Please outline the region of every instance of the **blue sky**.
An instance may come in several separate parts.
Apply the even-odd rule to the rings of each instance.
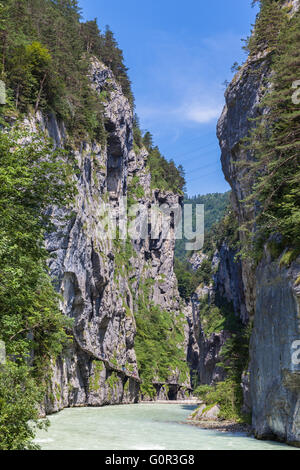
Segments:
[[[84,19],[97,19],[102,31],[107,23],[111,27],[124,54],[136,101],[136,111],[140,118],[142,129],[152,132],[156,144],[167,159],[173,158],[177,165],[182,164],[186,172],[188,195],[225,191],[230,188],[224,179],[220,162],[220,151],[216,134],[216,125],[224,104],[224,81],[232,79],[231,66],[235,61],[242,63],[246,57],[242,47],[241,39],[249,35],[257,10],[251,7],[251,0],[215,0],[211,2],[202,0],[187,0],[183,1],[167,0],[79,0]]]

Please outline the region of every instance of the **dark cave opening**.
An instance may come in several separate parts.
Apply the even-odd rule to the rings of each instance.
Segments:
[[[177,400],[178,386],[176,385],[169,385],[168,398],[170,401],[174,401]]]

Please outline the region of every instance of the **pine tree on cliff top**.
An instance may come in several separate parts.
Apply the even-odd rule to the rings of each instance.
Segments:
[[[260,209],[257,219],[259,238],[263,240],[267,239],[269,235],[279,232],[290,245],[299,247],[300,243],[300,122],[300,105],[299,100],[295,99],[295,88],[299,77],[300,55],[300,12],[287,20],[279,33],[277,47],[273,54],[271,85],[261,104],[261,108],[267,111],[257,119],[256,127],[252,132],[249,139],[249,147],[255,158],[251,164],[247,162],[248,178],[256,181],[253,192],[249,200],[252,205],[255,200],[259,202]]]

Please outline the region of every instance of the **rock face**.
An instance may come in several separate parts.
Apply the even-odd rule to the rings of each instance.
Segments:
[[[295,285],[300,272],[300,259],[288,268],[280,268],[277,261],[273,262],[266,257],[265,262],[260,264],[256,273],[256,280],[257,284],[254,326],[251,344],[251,378],[250,382],[252,401],[253,424],[256,436],[260,438],[275,438],[300,447],[300,294],[300,286]]]
[[[197,371],[199,366],[200,354],[199,340],[201,331],[201,324],[199,316],[198,301],[197,295],[194,295],[191,300],[187,302],[184,310],[184,314],[187,321],[185,330],[186,344],[186,354],[188,363],[192,371]]]
[[[225,379],[226,375],[225,370],[217,365],[222,359],[221,353],[222,349],[230,335],[229,331],[222,331],[208,335],[204,331],[199,311],[201,299],[204,299],[213,308],[216,295],[223,296],[224,286],[221,282],[216,286],[207,286],[199,287],[187,304],[184,312],[187,319],[187,332],[188,338],[187,355],[187,359],[194,376],[196,373],[198,385],[212,385]],[[217,275],[223,263],[219,263],[219,268],[216,274]]]
[[[196,271],[200,268],[204,260],[208,258],[207,257],[204,253],[197,253],[197,252],[193,254],[189,261],[191,265],[193,270]]]
[[[249,319],[245,301],[244,286],[242,275],[242,265],[241,261],[235,259],[237,252],[237,250],[229,246],[228,242],[223,242],[219,250],[215,254],[212,264],[215,273],[213,277],[214,283],[214,289],[217,303],[223,299],[228,303],[232,305],[235,315],[241,319],[242,323],[246,324]]]
[[[230,335],[227,331],[222,331],[219,333],[214,333],[208,337],[207,337],[202,330],[201,333],[199,343],[200,356],[199,358],[198,369],[199,383],[206,385],[212,385],[218,382],[225,380],[226,376],[226,372],[222,368],[217,365],[222,360],[221,352],[222,348],[225,344]]]
[[[61,306],[63,313],[74,320],[74,343],[53,366],[53,375],[45,406],[46,413],[51,413],[70,406],[99,406],[107,404],[132,403],[138,401],[140,382],[134,345],[136,330],[134,312],[140,284],[146,279],[152,279],[151,300],[163,309],[179,314],[180,304],[176,278],[173,270],[174,242],[174,226],[170,226],[171,238],[165,240],[161,232],[156,240],[141,237],[131,242],[108,239],[102,236],[107,228],[107,202],[115,212],[117,221],[120,214],[118,203],[120,197],[127,196],[130,189],[134,191],[138,185],[143,190],[136,199],[145,209],[154,204],[170,207],[181,202],[179,197],[171,193],[150,190],[151,177],[146,167],[147,154],[145,150],[133,151],[133,117],[130,105],[110,70],[98,61],[93,61],[91,69],[91,78],[94,88],[100,93],[105,90],[104,111],[107,145],[84,142],[74,151],[78,168],[76,204],[72,209],[58,212],[54,207],[51,214],[59,230],[47,237],[46,244],[51,256],[49,264],[51,274],[63,298]],[[63,147],[65,142],[65,129],[54,117],[44,118],[40,115],[38,119],[40,125],[46,129],[57,145]],[[182,387],[190,387],[189,378],[183,384],[175,370],[170,380],[179,395]],[[58,218],[62,215],[69,215],[63,222]]]
[[[218,418],[220,414],[220,409],[218,405],[215,405],[211,407],[207,407],[206,404],[202,404],[190,417],[189,419],[191,419],[195,421],[213,421],[218,420]]]
[[[263,95],[263,84],[269,74],[269,60],[267,55],[265,59],[259,58],[248,60],[234,78],[232,82],[227,89],[225,95],[226,104],[217,126],[217,133],[222,153],[221,158],[222,166],[225,177],[232,189],[232,204],[238,218],[239,226],[252,219],[253,213],[241,202],[249,195],[251,188],[245,181],[243,170],[233,163],[239,161],[245,158],[245,151],[242,146],[241,142],[248,134],[251,124],[249,120],[258,116],[259,112],[258,105]],[[253,316],[254,312],[255,296],[255,279],[253,267],[248,261],[243,261],[241,270],[243,285],[243,293],[245,300],[245,307],[247,312],[243,315]],[[240,235],[243,242],[243,234]],[[251,158],[250,154],[247,158]]]
[[[296,340],[300,340],[299,309],[298,292],[294,285],[295,279],[299,277],[300,270],[299,261],[294,263],[289,269],[280,267],[279,260],[273,261],[267,253],[257,269],[248,261],[243,261],[241,266],[242,284],[242,295],[245,301],[244,317],[254,318],[254,325],[251,343],[250,380],[251,397],[247,397],[248,404],[252,401],[253,423],[254,430],[258,438],[275,438],[300,446],[300,405],[299,366],[292,363],[292,346]],[[243,169],[233,164],[245,158],[245,153],[240,142],[248,134],[251,124],[248,118],[254,118],[260,113],[258,106],[266,89],[264,81],[268,79],[271,70],[268,51],[258,57],[249,58],[230,84],[225,94],[226,104],[219,122],[217,131],[222,153],[222,163],[224,174],[232,189],[234,206],[240,225],[252,218],[252,213],[241,201],[248,195],[250,189],[243,178]],[[292,7],[291,14],[300,6],[298,1],[287,2]],[[245,379],[245,390],[249,388],[249,381]],[[243,242],[243,234],[239,235]],[[249,153],[246,158],[251,159]]]

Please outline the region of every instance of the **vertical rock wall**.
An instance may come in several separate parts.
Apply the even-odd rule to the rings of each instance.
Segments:
[[[250,355],[250,385],[254,430],[258,438],[275,438],[300,446],[300,403],[299,366],[292,362],[292,346],[296,340],[300,340],[299,307],[299,293],[294,284],[300,273],[299,260],[288,268],[281,266],[280,259],[273,261],[267,251],[258,268],[248,261],[242,261],[242,275],[247,315],[254,320],[254,324]],[[233,164],[246,158],[251,159],[253,155],[245,154],[241,141],[248,133],[252,124],[248,118],[255,118],[261,111],[258,106],[266,89],[265,82],[271,73],[269,51],[248,59],[234,78],[225,93],[226,104],[219,122],[217,131],[222,153],[222,163],[224,174],[232,189],[234,206],[240,225],[251,219],[253,214],[241,201],[248,195],[251,188],[245,183],[243,170]],[[299,8],[299,1],[288,2],[292,6],[291,15]],[[243,243],[243,234],[240,239]]]
[[[51,275],[62,296],[62,309],[65,315],[72,318],[74,322],[73,334],[74,340],[72,345],[53,366],[53,375],[44,410],[51,413],[68,406],[99,406],[107,404],[132,403],[139,400],[140,380],[134,344],[136,329],[134,312],[140,284],[146,279],[152,278],[151,301],[178,316],[181,308],[176,279],[173,269],[174,255],[174,227],[171,227],[171,238],[166,240],[160,232],[157,240],[151,240],[147,237],[128,242],[105,239],[102,235],[107,228],[105,203],[117,208],[120,197],[128,195],[128,187],[132,186],[134,192],[138,184],[142,189],[143,197],[136,197],[136,201],[148,209],[152,204],[170,206],[181,203],[180,198],[172,193],[150,190],[151,177],[146,166],[147,154],[145,150],[133,151],[133,120],[132,109],[110,70],[95,59],[91,68],[91,78],[94,89],[98,92],[103,102],[107,145],[83,142],[74,150],[78,172],[76,184],[78,192],[75,205],[70,210],[58,211],[53,207],[52,216],[59,230],[47,237],[46,243],[51,257],[49,263]],[[52,117],[45,118],[40,115],[37,122],[47,130],[58,146],[65,146],[65,128]],[[177,391],[190,386],[189,378],[181,384],[178,371],[172,371],[170,379]],[[69,216],[64,222],[57,216]]]

